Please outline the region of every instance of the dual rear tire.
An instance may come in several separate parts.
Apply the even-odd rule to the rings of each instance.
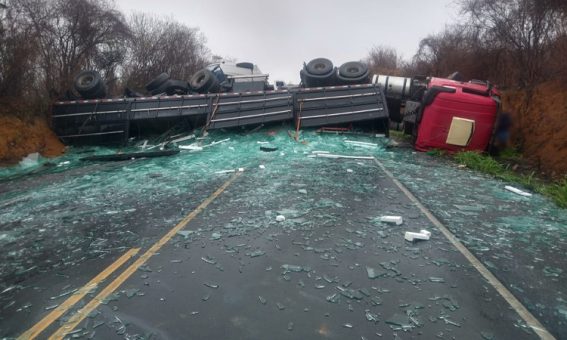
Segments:
[[[343,85],[364,84],[369,82],[369,71],[367,66],[363,63],[356,61],[344,63],[337,69],[330,60],[323,58],[316,58],[307,63],[300,72],[302,82],[305,87],[315,87],[326,86]]]

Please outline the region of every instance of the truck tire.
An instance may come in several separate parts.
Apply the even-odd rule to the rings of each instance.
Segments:
[[[195,92],[202,93],[206,93],[211,87],[216,79],[215,75],[211,71],[206,69],[202,69],[194,74],[191,78],[189,83],[191,87]],[[218,79],[216,82],[218,88]]]
[[[213,75],[212,81],[208,88],[206,89],[205,93],[219,93],[221,89],[219,80],[215,77]]]
[[[314,75],[309,73],[304,70],[300,70],[300,75],[301,81],[304,87],[313,87],[330,86],[337,85],[336,74],[336,67],[333,71],[325,75]]]
[[[347,62],[343,64],[339,67],[339,75],[346,78],[358,78],[364,75],[368,74],[368,67],[364,64],[360,62],[352,61],[354,62]]]
[[[127,98],[136,98],[145,97],[144,95],[128,87],[127,86],[124,90],[124,96]]]
[[[170,79],[164,83],[165,87],[165,92],[169,95],[183,95],[187,94],[190,90],[188,83],[186,81]]]
[[[317,58],[312,60],[307,64],[303,67],[308,74],[321,76],[326,75],[334,71],[334,67],[332,62],[328,59],[324,58]]]
[[[88,99],[98,93],[103,85],[102,79],[100,75],[97,71],[91,70],[87,70],[79,73],[75,79],[74,84],[75,89],[83,98]]]
[[[339,67],[338,76],[341,83],[345,85],[356,84],[361,84],[369,82],[369,72],[368,67],[364,64],[360,62],[346,62]]]
[[[96,93],[88,99],[102,99],[106,97],[107,95],[107,87],[101,81],[101,84],[97,93]]]
[[[155,96],[164,93],[168,95],[172,95],[179,94],[177,95],[187,94],[190,90],[187,82],[173,79],[169,79],[157,88],[151,91],[151,95]]]
[[[164,72],[159,75],[147,84],[145,86],[146,90],[150,92],[157,89],[158,88],[166,82],[170,77],[167,73]]]
[[[65,91],[64,95],[60,97],[60,100],[65,101],[69,101],[80,100],[82,97],[74,91],[72,89],[68,89],[70,90]]]

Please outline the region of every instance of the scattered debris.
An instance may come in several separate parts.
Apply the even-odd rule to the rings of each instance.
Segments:
[[[169,141],[171,143],[177,143],[191,139],[195,138],[195,135],[193,134],[187,136],[174,139]],[[144,143],[144,147],[147,143],[147,139]],[[143,146],[142,148],[144,148]]]
[[[412,242],[415,240],[429,240],[432,233],[426,230],[422,229],[419,233],[411,232],[405,232],[405,240]]]
[[[181,236],[182,236],[186,239],[194,232],[190,230],[181,230],[176,233]]]
[[[350,144],[354,146],[365,147],[369,147],[373,148],[378,147],[378,144],[372,143],[362,142],[350,140],[345,140],[345,143]]]
[[[401,225],[403,222],[403,218],[400,216],[381,216],[380,221],[386,223],[393,223],[397,225]]]
[[[258,298],[260,302],[262,305],[266,305],[267,301],[266,299],[261,296],[258,296]]]
[[[178,147],[183,150],[188,150],[194,152],[198,151],[202,151],[203,149],[203,147],[192,144],[190,145],[179,145]]]
[[[323,158],[340,159],[357,159],[368,160],[372,160],[375,158],[372,156],[356,156],[342,155],[326,153],[314,153],[315,157]]]
[[[85,157],[79,159],[82,161],[121,161],[142,158],[150,158],[168,156],[174,155],[179,153],[179,149],[170,149],[166,150],[152,151],[143,152],[121,153],[105,155],[98,155]]]
[[[374,279],[387,275],[387,272],[385,271],[379,271],[371,267],[366,267],[367,273],[369,279]]]
[[[266,152],[273,152],[278,150],[278,148],[276,147],[264,146],[260,146],[260,150]]]
[[[530,197],[533,195],[530,193],[526,192],[514,187],[510,186],[505,186],[505,189],[512,192],[525,197]]]
[[[237,170],[232,169],[230,170],[224,170],[216,171],[215,174],[220,174],[233,173]]]
[[[35,152],[37,153],[30,153],[19,162],[19,165],[24,168],[31,167],[37,165],[39,161],[39,153]]]

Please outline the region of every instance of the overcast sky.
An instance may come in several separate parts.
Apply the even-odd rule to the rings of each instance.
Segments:
[[[364,59],[373,46],[382,45],[393,47],[405,58],[411,58],[416,51],[420,40],[428,34],[438,32],[457,19],[457,10],[453,0],[283,0],[276,1],[264,0],[171,0],[164,1],[149,0],[116,0],[118,7],[126,14],[136,11],[171,17],[192,27],[198,27],[207,38],[207,45],[214,54],[233,58],[239,61],[251,61],[258,65],[263,72],[270,74],[270,80],[281,80],[298,83],[299,71],[305,61],[318,57],[328,57],[337,66],[346,61]]]

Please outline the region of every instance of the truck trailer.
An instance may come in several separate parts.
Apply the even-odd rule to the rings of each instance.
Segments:
[[[327,58],[316,58],[304,64],[300,72],[301,84],[296,87],[275,87],[268,82],[269,75],[262,73],[254,63],[214,63],[195,73],[189,81],[171,79],[168,74],[162,73],[146,85],[146,95],[128,89],[122,98],[106,98],[106,86],[96,71],[84,71],[76,77],[75,88],[82,98],[57,101],[52,108],[52,124],[55,132],[67,144],[125,143],[130,137],[153,132],[162,132],[176,125],[181,125],[188,129],[203,127],[207,129],[231,128],[290,121],[297,130],[303,127],[329,127],[353,124],[389,135],[390,121],[402,125],[406,133],[411,134],[415,149],[423,151],[435,148],[451,151],[466,150],[484,151],[488,146],[499,108],[499,92],[490,83],[477,81],[465,82],[457,80],[428,77],[397,77],[385,75],[370,75],[368,67],[360,62],[348,62],[336,68]]]

